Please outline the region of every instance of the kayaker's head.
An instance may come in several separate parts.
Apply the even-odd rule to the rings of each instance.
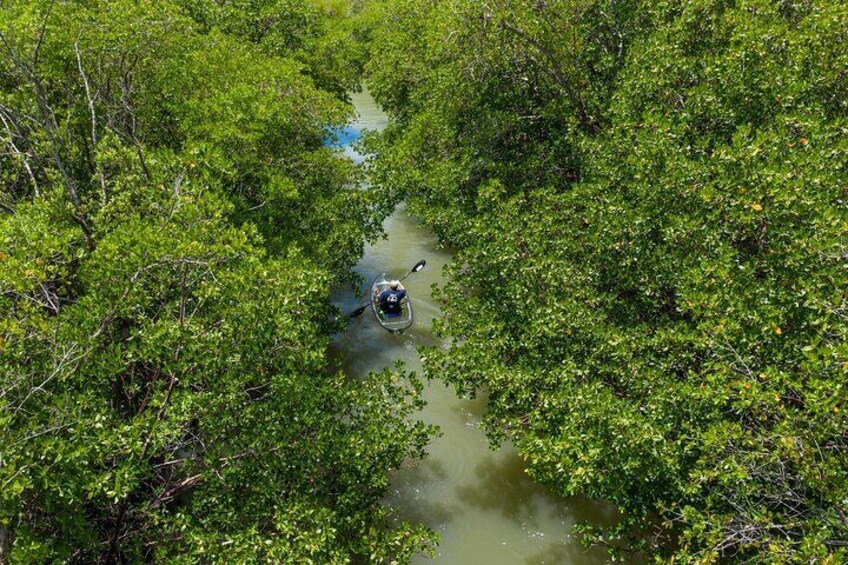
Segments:
[[[392,280],[390,283],[390,288],[393,290],[398,290],[400,283],[398,280]]]

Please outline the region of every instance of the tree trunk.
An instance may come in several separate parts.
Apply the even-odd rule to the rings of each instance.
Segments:
[[[0,524],[0,565],[5,565],[10,563],[10,555],[14,539],[14,536],[11,527]]]

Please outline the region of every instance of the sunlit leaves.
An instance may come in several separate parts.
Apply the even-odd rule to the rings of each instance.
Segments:
[[[356,190],[354,167],[322,144],[326,126],[341,125],[350,115],[337,90],[351,82],[352,70],[339,68],[345,58],[306,57],[301,50],[325,41],[341,46],[347,37],[338,18],[308,2],[245,3],[226,7],[194,2],[5,2],[0,10],[0,127],[2,209],[0,235],[0,562],[304,562],[397,561],[431,545],[430,531],[398,522],[380,504],[390,472],[408,457],[420,457],[432,430],[408,418],[420,405],[420,387],[385,373],[355,382],[325,369],[325,351],[333,324],[328,299],[330,285],[346,278],[366,239],[378,233],[382,211],[373,209],[369,192]]]
[[[509,434],[528,460],[530,473],[564,493],[584,493],[614,501],[630,517],[615,534],[655,531],[635,544],[657,556],[702,562],[721,558],[770,562],[843,560],[847,527],[836,516],[844,514],[848,487],[844,407],[845,367],[846,125],[844,86],[845,7],[840,3],[693,0],[688,2],[496,2],[382,3],[394,22],[375,35],[374,91],[395,115],[371,171],[379,187],[409,195],[412,209],[457,249],[453,281],[440,291],[447,315],[438,328],[454,340],[452,350],[428,354],[428,371],[468,392],[486,388],[491,402],[486,424],[494,440]],[[654,528],[649,516],[659,516],[665,527]],[[458,48],[457,36],[475,49]],[[395,74],[399,61],[413,61]]]

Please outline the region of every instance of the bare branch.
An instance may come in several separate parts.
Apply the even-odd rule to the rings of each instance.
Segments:
[[[98,142],[97,131],[97,114],[95,104],[95,98],[92,94],[89,81],[83,66],[81,53],[79,47],[79,41],[77,40],[74,45],[75,52],[79,71],[82,78],[89,110],[91,123],[91,136],[93,159],[95,168],[101,187],[101,197],[104,204],[106,203],[108,196],[103,172],[100,166],[96,155]]]
[[[92,233],[88,225],[84,214],[81,210],[81,202],[75,181],[70,174],[62,156],[64,144],[59,133],[59,128],[42,82],[35,69],[20,59],[12,46],[6,38],[4,34],[0,33],[0,39],[14,65],[24,76],[32,89],[43,120],[40,125],[44,128],[48,136],[52,160],[62,176],[68,196],[74,208],[72,216],[82,230],[87,243],[90,249],[94,249],[95,245]]]
[[[546,59],[549,64],[545,65],[531,57],[542,70],[549,74],[564,93],[571,103],[583,128],[590,132],[597,132],[599,125],[595,119],[590,115],[583,98],[566,75],[559,60],[551,50],[527,31],[518,27],[507,21],[500,21],[500,28],[525,41]]]
[[[33,67],[37,67],[40,50],[45,38],[47,25],[55,3],[55,0],[51,0],[43,19],[39,34],[38,40],[33,52]]]
[[[5,108],[0,106],[0,121],[2,121],[8,136],[8,140],[7,142],[14,155],[19,156],[33,184],[36,197],[40,196],[39,185],[37,180],[27,158],[28,154],[20,150],[17,146],[14,141],[15,134],[11,131],[10,122],[6,116]]]

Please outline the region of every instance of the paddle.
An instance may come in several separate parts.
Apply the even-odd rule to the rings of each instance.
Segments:
[[[402,281],[410,275],[419,272],[423,269],[426,264],[426,260],[421,260],[403,277],[398,281]],[[349,319],[355,318],[359,316],[369,307],[367,303],[348,314]]]
[[[414,273],[416,273],[422,270],[426,264],[426,260],[421,260],[412,268],[410,272],[400,279],[399,278],[399,282],[402,281],[410,275]]]
[[[349,313],[348,316],[350,319],[355,318],[359,316],[367,309],[368,305],[369,304],[366,304]]]

